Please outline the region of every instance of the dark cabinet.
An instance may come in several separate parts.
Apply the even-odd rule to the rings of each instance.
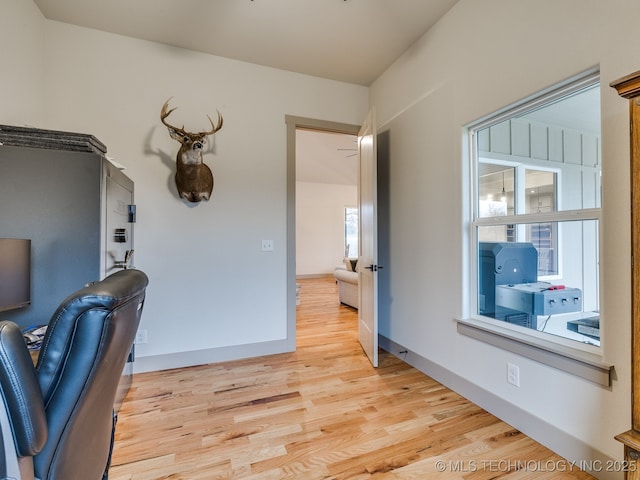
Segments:
[[[98,280],[122,267],[127,251],[133,250],[133,225],[130,221],[133,209],[134,183],[105,157],[106,147],[93,136],[28,128],[0,126],[0,233],[0,237],[27,238],[32,239],[32,306],[3,314],[3,318],[8,318],[23,326],[48,322],[48,318],[64,298],[87,283]]]
[[[99,280],[132,263],[135,211],[133,181],[106,158],[106,147],[92,135],[0,125],[0,237],[31,239],[31,305],[20,309],[2,312],[1,318],[14,321],[23,327],[48,323],[51,315],[64,298],[88,283]]]

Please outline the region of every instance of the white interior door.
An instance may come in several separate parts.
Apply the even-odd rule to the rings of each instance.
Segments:
[[[364,122],[358,135],[359,171],[359,251],[360,255],[358,260],[359,288],[358,331],[359,341],[374,367],[378,367],[378,297],[377,270],[382,267],[378,266],[377,235],[377,160],[375,110],[371,110]]]

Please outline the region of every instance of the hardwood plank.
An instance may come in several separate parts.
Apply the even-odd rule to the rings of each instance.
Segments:
[[[531,472],[526,462],[562,462],[561,458],[467,400],[388,353],[380,351],[380,368],[373,369],[357,341],[357,310],[338,304],[336,283],[331,278],[302,279],[301,304],[297,308],[297,352],[137,375],[120,411],[110,475],[110,480],[173,479],[368,479],[372,478],[411,479],[524,479],[537,478],[593,479],[584,472]]]

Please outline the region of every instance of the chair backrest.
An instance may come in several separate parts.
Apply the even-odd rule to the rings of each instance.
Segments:
[[[44,338],[36,367],[47,419],[47,439],[43,448],[34,458],[35,476],[40,479],[101,479],[108,461],[113,423],[113,408],[118,385],[140,321],[148,279],[144,272],[131,269],[120,271],[82,289],[65,299],[52,316]]]
[[[20,327],[11,321],[0,321],[0,467],[0,479],[11,478],[33,478],[33,458],[44,446],[47,436],[46,416],[40,390],[32,360],[25,343]]]

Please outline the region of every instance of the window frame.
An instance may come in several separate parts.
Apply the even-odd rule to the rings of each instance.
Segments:
[[[536,360],[546,364],[583,377],[604,386],[610,386],[613,366],[603,361],[602,348],[511,324],[503,321],[480,315],[478,308],[478,228],[487,225],[529,224],[533,223],[594,220],[598,223],[598,236],[601,237],[602,215],[601,207],[576,210],[560,210],[559,205],[554,212],[512,214],[504,216],[479,218],[478,206],[480,153],[478,147],[478,132],[547,105],[570,94],[600,83],[600,73],[597,67],[531,96],[517,103],[478,120],[465,127],[466,146],[465,155],[468,168],[463,169],[468,177],[469,189],[466,240],[468,244],[468,292],[463,296],[467,303],[468,318],[458,321],[458,329],[460,333]],[[601,252],[601,238],[598,238],[598,260]],[[494,163],[504,164],[519,163],[498,160]],[[532,165],[521,163],[524,168],[538,168]],[[481,157],[485,160],[495,161],[491,158]],[[606,327],[603,321],[601,328],[605,331]],[[514,186],[514,196],[518,187]],[[558,188],[562,185],[558,179]]]

